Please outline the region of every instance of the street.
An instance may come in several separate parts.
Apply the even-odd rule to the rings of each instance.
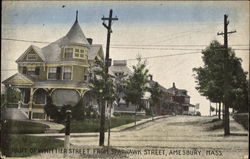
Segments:
[[[231,131],[233,135],[226,137],[223,136],[223,130],[222,128],[214,130],[208,130],[209,125],[211,125],[211,120],[216,118],[214,117],[204,117],[182,116],[174,116],[153,121],[122,132],[111,132],[111,147],[109,155],[107,154],[106,150],[102,150],[97,146],[99,138],[97,133],[89,133],[75,137],[71,137],[71,147],[75,152],[71,152],[70,156],[75,156],[93,158],[117,158],[186,158],[217,158],[236,159],[247,158],[248,152],[248,132],[244,130],[241,126],[233,120],[231,120]],[[48,154],[40,154],[44,157],[48,157]],[[105,140],[107,144],[107,133]],[[63,136],[58,138],[64,140]],[[83,150],[86,152],[78,152]]]

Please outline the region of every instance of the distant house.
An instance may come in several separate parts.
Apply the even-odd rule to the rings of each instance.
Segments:
[[[193,115],[194,110],[193,105],[190,104],[190,96],[187,95],[187,91],[183,89],[177,89],[174,82],[173,85],[171,88],[167,89],[161,85],[159,84],[158,84],[160,88],[161,92],[161,96],[159,102],[155,105],[154,110],[154,111],[156,114],[157,115],[174,115],[172,114],[179,115]],[[151,86],[155,84],[156,82],[152,80],[152,78],[151,77],[150,83]]]
[[[187,90],[183,89],[180,89],[176,88],[175,83],[172,84],[174,85],[170,88],[166,90],[171,93],[172,97],[172,101],[176,103],[177,103],[177,110],[176,114],[188,115],[190,114],[189,111],[189,107],[191,106],[190,101],[190,97],[191,96],[187,95]]]
[[[117,105],[115,105],[114,109],[114,113],[135,113],[135,105],[134,105],[130,103],[126,103],[126,102],[124,99],[124,80],[127,80],[132,73],[132,71],[128,68],[126,60],[114,60],[113,63],[113,65],[109,67],[109,74],[113,77],[116,88],[116,91],[118,95],[117,102],[116,100]],[[148,98],[148,94],[146,93],[142,99],[145,104],[149,104],[147,103],[145,103],[146,98]],[[141,114],[145,114],[145,111],[139,111],[136,113]]]
[[[177,111],[177,103],[173,101],[173,94],[164,87],[158,83],[159,89],[160,87],[161,95],[159,101],[153,106],[153,110],[156,116],[157,115],[171,115],[176,113]],[[149,81],[150,87],[153,87],[157,82],[153,80],[153,76],[151,75],[150,74],[150,79]]]
[[[2,82],[6,87],[17,88],[21,91],[22,97],[22,109],[28,114],[30,118],[36,118],[45,119],[46,115],[43,108],[46,103],[46,94],[50,92],[54,105],[60,106],[67,104],[75,105],[80,99],[84,97],[89,90],[88,79],[90,72],[90,68],[94,66],[97,61],[102,61],[104,58],[102,45],[98,44],[92,44],[93,40],[89,38],[86,38],[80,26],[76,17],[74,24],[66,35],[59,39],[42,48],[32,45],[16,60],[18,67],[18,73],[10,77]]]

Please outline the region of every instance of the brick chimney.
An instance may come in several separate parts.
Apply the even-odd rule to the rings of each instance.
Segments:
[[[176,88],[175,83],[174,81],[173,84],[173,88]]]
[[[87,38],[87,42],[88,41],[90,45],[92,45],[93,39],[91,38]]]

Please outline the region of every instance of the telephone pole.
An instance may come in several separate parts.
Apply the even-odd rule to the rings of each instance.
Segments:
[[[103,25],[107,30],[107,40],[106,49],[105,66],[105,71],[108,75],[108,69],[111,64],[111,59],[109,59],[109,55],[110,41],[112,31],[111,24],[112,26],[112,21],[118,20],[118,18],[116,17],[112,17],[113,11],[114,10],[110,9],[109,17],[107,17],[107,18],[103,16],[104,17],[100,20],[103,20]],[[100,131],[99,146],[104,146],[105,132],[105,108],[107,104],[107,101],[105,101],[105,106],[102,102],[101,109],[101,116],[100,127]],[[108,25],[104,22],[107,20],[108,21]]]
[[[224,68],[224,92],[223,99],[225,111],[223,119],[224,127],[224,135],[230,135],[229,115],[229,107],[227,99],[228,91],[228,87],[229,83],[228,78],[229,78],[228,71],[229,71],[227,59],[228,55],[228,34],[231,34],[237,32],[235,31],[228,32],[228,27],[229,21],[227,20],[228,16],[228,15],[225,14],[224,17],[224,34],[223,32],[219,33],[216,34],[219,35],[224,35]]]

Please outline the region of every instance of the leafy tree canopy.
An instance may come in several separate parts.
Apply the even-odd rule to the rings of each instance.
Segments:
[[[147,90],[148,76],[148,69],[146,69],[146,61],[142,61],[142,60],[140,57],[136,60],[138,60],[138,62],[136,66],[133,66],[133,73],[129,78],[129,79],[125,81],[125,92],[124,99],[128,102],[130,102],[136,105],[142,106],[141,105],[141,100],[143,96],[145,91]]]
[[[231,107],[236,109],[240,111],[247,109],[247,96],[248,92],[247,87],[246,73],[242,68],[241,64],[242,60],[240,58],[236,57],[234,52],[230,47],[228,50],[228,54],[225,54],[225,50],[223,45],[222,45],[217,41],[212,41],[208,47],[204,50],[202,52],[203,55],[202,58],[204,65],[203,67],[194,68],[193,70],[195,73],[195,77],[197,85],[196,89],[198,90],[200,94],[206,97],[213,102],[223,102],[227,101]],[[226,81],[227,85],[224,85]]]

